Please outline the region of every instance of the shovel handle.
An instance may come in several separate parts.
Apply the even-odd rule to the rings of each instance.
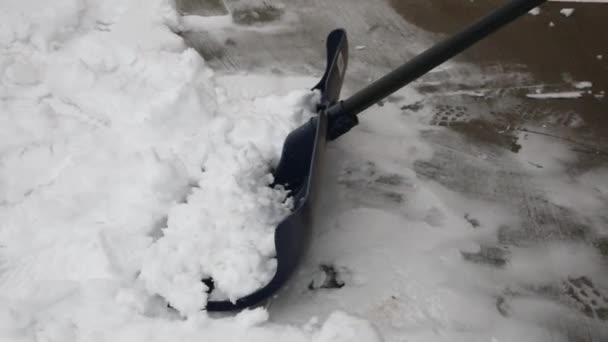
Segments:
[[[328,113],[331,117],[335,115],[345,115],[353,117],[403,87],[422,76],[431,70],[465,50],[477,42],[548,0],[512,0],[480,19],[459,33],[448,38],[430,48],[353,95],[349,98],[340,102],[329,108]]]

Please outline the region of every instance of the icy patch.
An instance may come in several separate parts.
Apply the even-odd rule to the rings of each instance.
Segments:
[[[597,251],[582,243],[550,243],[542,246],[538,246],[533,249],[515,249],[508,265],[507,272],[511,274],[511,278],[522,284],[540,286],[551,283],[556,283],[569,276],[575,278],[587,275],[598,275],[599,278],[607,278],[601,275],[601,256]]]
[[[566,164],[574,160],[576,156],[568,147],[556,140],[556,138],[535,133],[523,131],[519,133],[519,141],[522,147],[515,157],[515,158],[521,162],[522,167],[533,173],[540,173],[545,174],[550,173],[554,173],[565,170]],[[543,132],[543,129],[538,132]]]
[[[552,202],[558,205],[573,209],[581,213],[588,217],[593,217],[598,213],[603,212],[605,204],[608,200],[608,186],[604,180],[608,177],[608,169],[604,167],[592,170],[584,173],[566,182],[561,182],[557,185],[553,179],[547,179],[547,195]],[[608,234],[608,228],[607,230],[600,220],[592,226],[599,228],[602,235]]]
[[[593,86],[592,82],[586,81],[582,81],[580,82],[576,82],[574,85],[575,88],[579,89],[583,89],[590,88]]]
[[[574,99],[582,97],[583,93],[584,92],[578,91],[572,91],[568,92],[564,92],[542,93],[536,93],[526,94],[526,97],[536,99]]]

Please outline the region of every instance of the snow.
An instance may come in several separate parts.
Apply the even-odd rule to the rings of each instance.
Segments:
[[[566,92],[562,92],[542,93],[534,93],[526,94],[527,97],[535,99],[572,99],[579,98],[582,96],[583,92],[579,91],[570,91]]]
[[[219,290],[233,300],[253,292],[267,283],[274,274],[274,228],[291,210],[291,201],[286,201],[287,192],[269,187],[273,180],[268,166],[277,164],[282,142],[289,132],[296,127],[293,123],[302,121],[313,113],[314,94],[307,91],[305,96],[299,91],[284,98],[276,97],[257,98],[237,104],[222,95],[216,102],[222,111],[222,117],[210,124],[207,139],[200,142],[208,149],[203,166],[205,170],[199,177],[195,188],[191,190],[186,203],[177,205],[170,209],[168,215],[168,228],[163,230],[164,235],[149,250],[144,261],[141,276],[150,290],[168,299],[172,306],[183,312],[193,312],[203,307],[206,301],[204,289],[200,279],[211,277]]]
[[[582,89],[591,88],[593,85],[593,83],[588,81],[583,81],[579,82],[576,82],[574,85],[575,88],[578,89]]]
[[[182,32],[198,32],[213,33],[217,38],[227,33],[240,32],[262,32],[272,34],[281,31],[294,31],[294,26],[299,19],[290,12],[285,10],[283,4],[264,1],[243,1],[238,0],[224,3],[234,14],[211,16],[206,16],[186,15],[181,18],[180,28]],[[277,18],[263,22],[263,25],[257,24],[257,20],[261,20],[258,11],[266,11],[270,9],[274,10],[282,14]],[[234,11],[238,11],[243,14],[236,14],[237,18],[242,16],[241,20],[246,21],[252,20],[252,25],[235,25]]]
[[[565,177],[566,165],[575,162],[577,154],[562,141],[528,132],[520,134],[521,152],[498,154],[493,148],[468,142],[443,148],[456,158],[447,160],[450,172],[423,179],[416,168],[442,153],[441,141],[433,141],[433,134],[450,132],[427,124],[436,109],[411,87],[403,90],[382,105],[368,109],[357,128],[337,142],[328,145],[330,183],[322,195],[322,217],[307,262],[271,306],[219,317],[200,310],[207,299],[201,278],[212,276],[220,290],[211,295],[233,299],[262,285],[273,273],[272,227],[290,210],[286,192],[270,188],[270,168],[276,164],[283,136],[309,116],[317,95],[307,90],[317,79],[291,74],[222,74],[214,71],[174,33],[189,30],[228,32],[300,29],[280,21],[269,26],[235,27],[228,16],[212,18],[178,17],[169,0],[57,1],[51,3],[11,0],[0,3],[0,243],[0,340],[17,341],[242,341],[482,341],[560,341],[579,331],[566,325],[583,325],[602,339],[604,321],[586,320],[576,309],[548,296],[569,277],[591,275],[601,291],[607,286],[603,257],[584,243],[565,239],[532,246],[501,244],[500,237],[531,222],[522,222],[522,210],[550,220],[560,214],[558,207],[536,208],[537,197],[568,209],[605,234],[605,218],[601,217],[608,192],[605,167]],[[507,253],[502,267],[479,266],[463,259],[463,255],[478,255],[489,245]],[[342,289],[308,289],[328,276],[319,272],[318,264],[332,264],[338,271]],[[474,184],[474,193],[465,194],[446,188],[445,181],[460,171],[458,182]],[[581,96],[582,91],[530,95],[567,98]],[[514,183],[499,177],[505,174],[514,175]],[[454,94],[480,94],[459,89]],[[419,110],[403,109],[420,102]],[[508,314],[499,311],[503,299]],[[470,147],[470,156],[460,151]]]
[[[530,14],[534,16],[535,16],[539,15],[541,11],[540,7],[536,7],[534,8],[528,12]]]
[[[570,17],[574,12],[574,9],[572,8],[562,8],[560,11],[560,13],[566,17]]]
[[[518,154],[516,159],[520,161],[522,166],[533,173],[541,173],[565,171],[565,164],[574,160],[575,156],[567,147],[561,144],[556,144],[554,140],[538,134],[529,134],[522,131],[519,135],[522,143],[522,147]],[[537,130],[533,129],[535,131],[544,132],[543,128],[538,128]],[[537,167],[538,165],[542,166],[542,169]]]
[[[337,342],[360,341],[381,341],[381,338],[376,331],[370,324],[371,323],[359,319],[353,318],[341,311],[337,311],[330,315],[326,322],[315,337],[315,341],[320,342]]]
[[[380,341],[377,334],[370,324],[341,312],[337,312],[329,316],[325,323],[311,331],[291,326],[267,323],[268,316],[264,309],[256,309],[242,312],[236,316],[219,319],[211,319],[201,312],[184,320],[178,320],[167,317],[152,317],[139,314],[131,309],[116,310],[110,296],[96,296],[96,302],[78,310],[77,315],[71,316],[66,315],[65,308],[52,310],[42,308],[44,312],[37,317],[31,318],[23,315],[23,303],[16,303],[12,306],[3,306],[0,312],[0,317],[8,317],[2,320],[12,325],[10,329],[0,326],[0,335],[10,341],[27,341],[32,339],[47,341],[162,341],[177,339],[184,341],[216,340],[229,341],[266,341],[274,339],[278,340],[323,342],[352,340],[352,336],[358,336],[360,341]],[[73,295],[71,305],[77,305],[81,295]],[[105,304],[104,300],[111,301]]]
[[[212,319],[203,311],[207,297],[201,278],[213,277],[220,296],[235,299],[264,285],[274,275],[274,227],[290,211],[291,203],[283,189],[269,187],[273,180],[270,171],[278,160],[282,142],[288,133],[311,115],[318,95],[302,87],[302,78],[284,85],[271,76],[259,76],[256,92],[248,88],[248,75],[217,76],[194,50],[187,48],[179,36],[181,21],[171,1],[106,1],[64,0],[53,2],[9,0],[0,4],[0,223],[0,339],[15,341],[35,340],[144,341],[216,339],[266,341],[270,339],[309,341],[347,340],[356,335],[373,342],[378,338],[370,324],[341,312],[330,315],[326,323],[311,330],[267,323],[268,313],[261,308],[232,317]]]

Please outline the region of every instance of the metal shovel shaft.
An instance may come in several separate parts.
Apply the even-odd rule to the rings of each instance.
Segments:
[[[345,100],[338,103],[328,110],[328,113],[341,113],[351,115],[356,115],[408,84],[455,56],[482,39],[548,0],[513,0],[480,19],[459,33],[446,39],[430,48],[396,69]]]

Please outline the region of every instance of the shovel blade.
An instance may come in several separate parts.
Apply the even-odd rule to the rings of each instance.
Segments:
[[[297,268],[307,252],[314,226],[315,206],[321,183],[321,174],[326,144],[328,119],[324,109],[338,102],[348,61],[348,45],[346,32],[340,28],[331,32],[327,39],[327,64],[325,72],[319,83],[313,88],[321,92],[318,114],[306,123],[289,134],[284,144],[281,159],[274,173],[276,185],[281,185],[290,191],[294,201],[294,210],[277,227],[275,234],[275,241],[277,268],[275,274],[269,283],[255,292],[234,302],[226,301],[208,301],[206,309],[210,311],[233,311],[256,305],[273,296],[288,280]]]

